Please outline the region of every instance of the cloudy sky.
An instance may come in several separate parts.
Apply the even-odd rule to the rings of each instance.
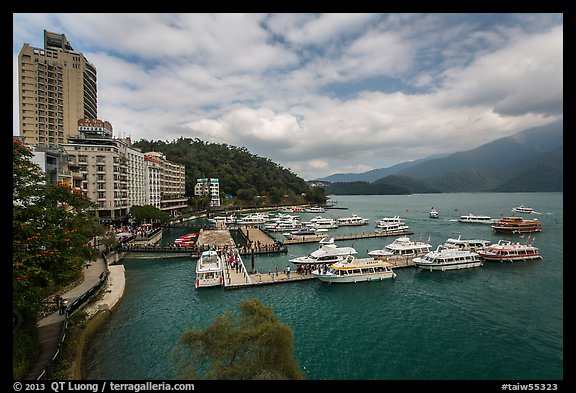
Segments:
[[[307,180],[339,173],[358,173],[432,155],[467,150],[521,130],[549,123],[563,117],[563,14],[376,14],[321,14],[299,13],[269,14],[29,14],[13,14],[13,96],[17,104],[17,56],[24,43],[43,48],[43,30],[65,34],[75,50],[81,52],[98,70],[98,116],[112,124],[115,136],[131,136],[132,140],[173,140],[181,137],[245,147],[253,154],[271,159]],[[18,105],[13,106],[13,134],[18,136]]]

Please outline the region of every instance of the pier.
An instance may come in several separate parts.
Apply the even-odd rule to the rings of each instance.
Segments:
[[[321,240],[326,237],[332,237],[335,241],[340,240],[350,240],[381,237],[395,236],[412,235],[414,232],[406,231],[399,231],[394,233],[388,232],[383,232],[363,233],[359,234],[337,235],[333,236],[325,234],[321,235],[309,235],[297,236],[291,239],[285,239],[282,243],[287,245],[291,244],[295,244],[317,242]]]

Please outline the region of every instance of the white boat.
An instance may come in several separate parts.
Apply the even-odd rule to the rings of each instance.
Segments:
[[[533,208],[527,207],[522,204],[518,206],[512,209],[511,208],[511,212],[518,213],[533,214],[538,213],[534,211]]]
[[[232,224],[237,222],[237,216],[234,214],[227,216],[216,216],[207,220],[214,223],[218,225],[219,224]]]
[[[477,253],[469,250],[462,250],[454,248],[449,248],[439,245],[436,250],[428,253],[423,256],[414,258],[413,261],[416,266],[424,270],[435,270],[440,271],[462,269],[482,266],[483,262],[482,261]]]
[[[495,223],[497,219],[484,215],[479,215],[470,214],[466,215],[463,215],[459,217],[458,221],[466,223],[474,223],[489,224],[493,224]]]
[[[377,221],[376,223],[376,227],[386,227],[390,224],[405,224],[404,220],[398,216],[395,216],[391,217],[384,217]]]
[[[538,248],[529,244],[522,244],[518,242],[514,243],[508,240],[499,240],[498,243],[487,247],[483,251],[478,252],[481,258],[490,261],[509,261],[511,262],[516,261],[538,259],[542,258]]]
[[[305,212],[314,213],[323,213],[325,212],[325,208],[320,206],[315,206],[317,207],[309,207],[304,209]]]
[[[258,225],[266,223],[269,219],[269,215],[268,214],[260,213],[255,213],[242,217],[241,219],[237,220],[237,223],[241,225]]]
[[[444,242],[443,246],[447,248],[454,248],[460,250],[468,250],[477,252],[483,249],[487,246],[491,244],[491,242],[487,240],[479,239],[462,239],[460,234],[457,239],[449,238]]]
[[[438,218],[439,216],[438,210],[437,212],[434,208],[432,208],[429,213],[430,218]]]
[[[286,219],[281,219],[271,222],[264,224],[263,229],[270,231],[276,232],[296,230],[302,227],[302,225],[298,219],[292,218]]]
[[[365,218],[363,218],[355,214],[352,214],[354,215],[348,217],[338,218],[337,222],[338,226],[356,226],[367,225],[369,221],[369,219]]]
[[[401,235],[410,234],[409,230],[409,226],[402,222],[390,222],[386,223],[379,223],[377,226],[376,232],[388,235]]]
[[[412,240],[408,237],[403,236],[396,239],[391,243],[385,246],[384,249],[379,249],[368,252],[368,255],[376,257],[383,258],[390,260],[394,260],[410,258],[411,259],[425,254],[431,251],[432,245],[425,242]]]
[[[392,263],[374,258],[356,258],[350,255],[343,261],[334,263],[328,267],[322,266],[317,269],[312,271],[312,274],[322,281],[330,283],[345,283],[371,281],[377,281],[396,277],[396,273],[392,269]]]
[[[296,239],[301,237],[310,236],[315,236],[328,231],[327,229],[317,229],[309,227],[302,227],[294,231],[282,233],[282,235],[288,239]]]
[[[303,256],[291,259],[289,261],[297,265],[301,264],[314,265],[324,265],[328,266],[334,263],[344,261],[348,256],[353,255],[358,253],[353,247],[337,247],[332,237],[326,237],[319,241],[320,247],[307,256]]]
[[[209,250],[202,253],[196,264],[196,277],[195,288],[219,286],[223,284],[223,267],[222,260],[218,252],[214,250]]]
[[[317,229],[329,229],[338,228],[338,223],[335,219],[331,218],[327,218],[319,216],[317,216],[307,221],[302,223],[303,225]]]

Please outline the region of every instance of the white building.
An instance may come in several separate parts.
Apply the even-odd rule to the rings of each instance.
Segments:
[[[198,179],[194,189],[194,194],[198,196],[209,194],[210,196],[210,207],[220,207],[220,200],[219,179],[211,178],[204,178],[202,179]]]

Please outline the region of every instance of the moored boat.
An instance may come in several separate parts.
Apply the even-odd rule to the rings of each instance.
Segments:
[[[196,277],[195,288],[219,286],[223,284],[223,266],[221,257],[218,251],[213,250],[203,251],[197,262],[196,267]]]
[[[375,257],[393,260],[412,258],[423,255],[431,251],[432,245],[425,242],[412,240],[408,237],[403,236],[396,239],[391,243],[385,246],[384,249],[379,249],[368,252],[368,255]]]
[[[324,266],[312,271],[312,274],[322,281],[330,283],[354,283],[358,282],[382,280],[396,277],[396,273],[392,269],[392,263],[374,258],[355,258],[350,254],[345,260],[334,263],[328,267]]]
[[[436,250],[428,253],[421,257],[414,258],[413,261],[415,265],[423,270],[438,271],[455,270],[482,266],[483,262],[482,261],[477,253],[469,250],[461,250],[454,248],[449,248],[439,245]]]
[[[333,237],[325,237],[318,243],[320,244],[319,248],[307,256],[303,256],[291,259],[289,261],[297,265],[312,265],[316,266],[325,264],[328,265],[345,260],[348,256],[357,254],[357,251],[352,247],[337,247]]]
[[[452,238],[448,238],[443,244],[444,247],[449,248],[454,248],[460,250],[468,250],[477,252],[483,249],[492,243],[488,240],[478,239],[462,239],[460,234],[457,239]]]
[[[492,224],[496,222],[497,220],[489,216],[484,215],[480,215],[468,214],[469,215],[464,215],[460,216],[458,220],[459,222],[468,223],[469,223]]]
[[[515,216],[511,216],[507,217],[503,217],[495,222],[492,226],[493,232],[508,233],[519,233],[542,232],[542,227],[540,221],[536,219],[525,219],[521,217]]]
[[[351,215],[353,216],[348,217],[338,218],[337,222],[338,226],[356,226],[367,225],[369,221],[369,219],[365,218],[363,218],[355,214]]]
[[[527,260],[538,259],[542,258],[539,249],[531,244],[523,244],[518,242],[514,243],[508,240],[499,240],[498,243],[487,247],[482,251],[479,252],[479,256],[484,259],[490,261],[510,261],[510,262]]]

